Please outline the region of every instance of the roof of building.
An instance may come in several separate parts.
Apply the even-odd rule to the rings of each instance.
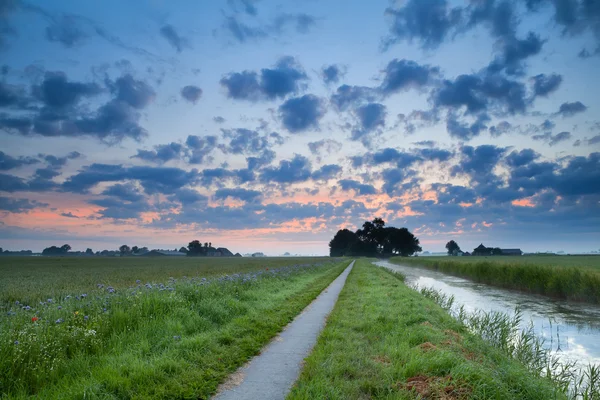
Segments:
[[[520,249],[502,249],[500,250],[504,253],[514,253],[521,252],[522,254],[522,250]]]
[[[474,250],[487,250],[487,248],[482,244],[481,244]]]

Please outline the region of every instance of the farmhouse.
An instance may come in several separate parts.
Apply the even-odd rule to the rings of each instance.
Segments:
[[[476,248],[474,249],[472,255],[475,256],[481,256],[504,255],[508,256],[513,255],[521,255],[524,253],[519,249],[501,249],[499,248],[487,247],[481,244]]]

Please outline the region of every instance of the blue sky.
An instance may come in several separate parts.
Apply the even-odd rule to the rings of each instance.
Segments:
[[[406,226],[420,238],[424,250],[440,251],[451,238],[467,249],[484,244],[534,251],[559,250],[580,252],[600,249],[600,96],[600,5],[591,0],[481,0],[449,2],[444,0],[291,2],[234,0],[220,2],[110,1],[101,2],[0,0],[0,246],[6,249],[41,248],[66,242],[76,249],[112,249],[124,244],[175,249],[196,238],[243,252],[326,254],[328,241],[339,228],[356,228],[365,220],[380,216],[393,226]]]

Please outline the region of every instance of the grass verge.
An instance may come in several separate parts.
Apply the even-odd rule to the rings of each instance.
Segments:
[[[474,281],[504,288],[538,294],[561,299],[600,304],[600,274],[589,268],[569,266],[560,267],[550,264],[543,264],[527,263],[526,257],[511,257],[509,262],[505,256],[497,261],[489,258],[482,258],[470,261],[463,261],[458,258],[444,257],[429,257],[406,258],[395,257],[390,259],[391,262],[410,266],[419,266],[470,279]],[[600,261],[600,257],[596,258]]]
[[[9,312],[0,318],[0,393],[7,398],[57,398],[66,399],[97,398],[109,399],[184,398],[204,399],[214,392],[220,382],[255,354],[340,274],[349,262],[315,265],[298,265],[210,279],[202,278],[170,280],[164,284],[143,284],[123,290],[101,287],[88,291],[87,295],[50,300],[34,306],[14,305]]]
[[[434,302],[405,286],[399,277],[385,269],[373,267],[368,261],[360,260],[356,264],[320,337],[288,399],[409,399],[420,398],[443,399],[562,399],[566,396],[558,391],[551,381],[534,375],[522,364],[506,356],[502,351],[486,343],[482,338],[468,332],[467,328]]]

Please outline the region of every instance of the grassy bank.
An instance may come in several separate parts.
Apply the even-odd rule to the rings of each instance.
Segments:
[[[86,292],[33,304],[14,304],[0,318],[0,391],[8,398],[57,398],[66,399],[97,398],[207,398],[223,379],[254,355],[325,288],[349,263],[255,269],[249,273],[213,278],[170,279],[163,283],[139,284],[126,289],[103,286],[87,288]]]
[[[289,265],[322,262],[330,262],[329,258],[296,258],[288,257],[270,258],[168,257],[146,257],[142,256],[122,257],[23,257],[1,256],[0,261],[0,304],[7,301],[36,302],[52,297],[58,297],[84,291],[99,284],[110,285],[116,288],[126,288],[135,284],[137,280],[144,282],[163,282],[172,277],[176,279],[199,276],[208,277],[218,275],[249,272],[266,268],[272,268]]]
[[[562,299],[600,304],[600,257],[591,256],[582,258],[577,260],[578,266],[574,265],[571,257],[563,256],[530,258],[524,255],[523,257],[441,257],[391,258],[390,261],[398,264],[420,266],[495,286],[553,297]],[[574,260],[579,257],[573,256]]]
[[[406,287],[399,278],[388,271],[369,265],[368,261],[360,260],[356,264],[315,348],[308,358],[300,379],[287,399],[359,399],[363,398],[408,399],[420,398],[443,399],[565,399],[549,380],[535,376],[520,363],[507,357],[501,350],[486,343],[479,337],[469,333],[466,327],[453,318],[433,301]]]

